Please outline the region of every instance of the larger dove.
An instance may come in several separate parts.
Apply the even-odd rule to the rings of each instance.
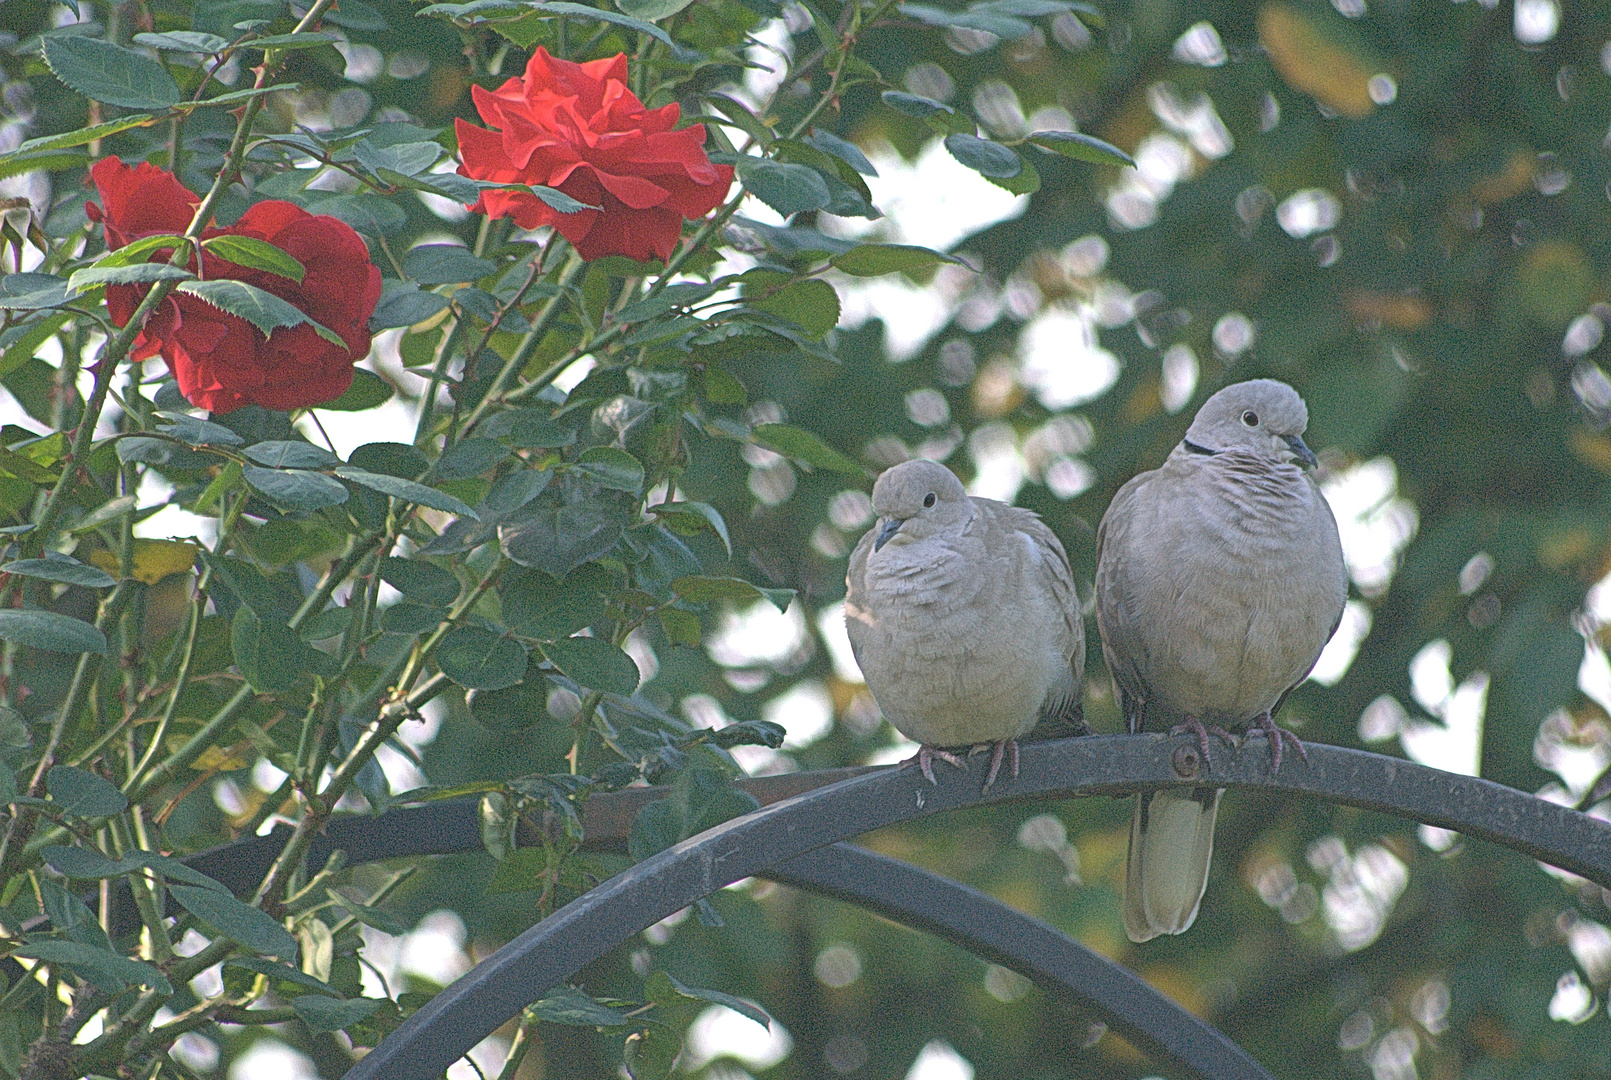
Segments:
[[[1207,732],[1256,726],[1266,731],[1279,769],[1282,739],[1298,740],[1275,725],[1271,717],[1294,687],[1306,678],[1338,624],[1346,599],[1347,577],[1337,526],[1326,500],[1306,469],[1317,461],[1302,439],[1309,415],[1301,397],[1283,382],[1261,379],[1231,385],[1210,396],[1162,467],[1133,477],[1114,498],[1097,531],[1096,608],[1103,650],[1130,732],[1174,724],[1196,733],[1207,757]],[[1132,823],[1123,910],[1127,935],[1138,942],[1191,927],[1206,884],[1220,790],[1204,788],[1163,790],[1138,796]]]
[[[993,744],[994,751],[985,786],[993,784],[1006,754],[1011,754],[1013,776],[1018,772],[1017,740],[1044,718],[1079,727],[1085,646],[1083,620],[1066,554],[1059,540],[1035,513],[988,499],[969,497],[954,473],[937,462],[916,459],[888,469],[875,483],[871,501],[879,519],[854,548],[847,575],[846,624],[853,651],[869,688],[888,721],[922,746],[915,760],[932,783],[932,757],[962,763],[944,749]]]

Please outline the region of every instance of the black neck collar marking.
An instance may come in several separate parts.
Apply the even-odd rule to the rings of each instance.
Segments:
[[[1213,450],[1192,442],[1184,438],[1181,444],[1188,452],[1199,455],[1208,456],[1213,456],[1219,453],[1219,451]]]

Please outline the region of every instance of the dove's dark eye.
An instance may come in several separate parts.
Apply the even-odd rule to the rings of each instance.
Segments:
[[[1250,427],[1256,427],[1259,422],[1259,418],[1257,414],[1251,410],[1243,413],[1240,419],[1244,425]]]
[[[936,502],[936,494],[930,491],[925,497],[923,501],[923,506],[926,508],[932,508]]]

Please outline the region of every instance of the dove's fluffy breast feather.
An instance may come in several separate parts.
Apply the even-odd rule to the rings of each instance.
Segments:
[[[1083,641],[1070,623],[1073,592],[1071,575],[1060,543],[1033,512],[974,497],[969,518],[959,527],[931,533],[917,541],[874,548],[874,531],[863,537],[851,559],[845,619],[854,651],[882,711],[906,736],[935,746],[961,745],[1017,737],[1031,730],[1043,709],[1052,710],[1077,687],[1074,673],[1083,667]]]
[[[1107,663],[1128,691],[1174,719],[1189,714],[1211,723],[1242,724],[1268,709],[1307,674],[1331,634],[1346,597],[1346,576],[1332,513],[1316,483],[1298,466],[1235,450],[1203,455],[1181,448],[1160,469],[1137,476],[1119,491],[1099,533],[1098,612]]]

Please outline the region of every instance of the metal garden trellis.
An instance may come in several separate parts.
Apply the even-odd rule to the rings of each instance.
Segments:
[[[939,934],[1080,1004],[1159,1059],[1207,1080],[1267,1079],[1270,1075],[1225,1037],[1119,968],[1051,928],[963,885],[840,842],[882,826],[971,806],[1045,798],[1117,795],[1173,785],[1275,790],[1393,814],[1500,844],[1611,888],[1611,824],[1498,784],[1367,752],[1308,743],[1309,764],[1294,760],[1276,775],[1262,740],[1220,751],[1206,774],[1196,744],[1187,737],[1085,736],[1024,746],[1021,773],[981,795],[982,763],[932,788],[914,769],[853,769],[739,781],[767,805],[675,845],[608,880],[505,945],[412,1016],[346,1074],[345,1080],[429,1080],[537,998],[593,960],[666,916],[745,876],[767,877],[855,903],[904,923]],[[476,849],[482,843],[474,803],[445,803],[334,821],[308,856],[316,865],[338,848],[353,862]],[[186,860],[232,887],[246,889],[284,842],[283,834],[245,839]],[[583,813],[590,846],[621,845],[635,810],[663,792],[639,788],[591,798]]]

